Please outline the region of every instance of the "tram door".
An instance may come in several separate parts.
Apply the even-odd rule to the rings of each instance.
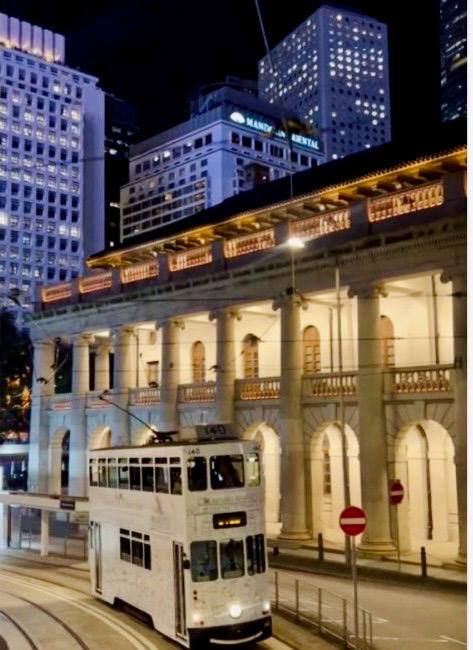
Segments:
[[[92,528],[92,532],[91,530],[94,562],[95,591],[98,593],[102,593],[102,569],[101,536],[101,524],[96,522],[91,522]]]
[[[185,595],[185,588],[183,564],[183,547],[181,543],[173,542],[174,583],[175,601],[175,625],[176,635],[182,638],[187,638],[186,618]]]

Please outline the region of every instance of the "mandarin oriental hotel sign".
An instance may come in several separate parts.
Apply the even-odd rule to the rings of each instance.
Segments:
[[[275,130],[275,125],[249,114],[242,113],[238,111],[235,111],[230,114],[230,120],[240,125],[259,132],[267,134],[271,134],[282,139],[288,139],[285,131],[281,129]],[[322,150],[321,143],[319,139],[299,134],[293,133],[291,135],[291,140],[294,144],[320,152]]]

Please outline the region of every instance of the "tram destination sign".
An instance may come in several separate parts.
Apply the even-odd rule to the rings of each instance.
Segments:
[[[221,423],[215,424],[196,425],[196,430],[198,441],[205,441],[220,440],[233,439],[237,437],[234,430],[232,423]]]
[[[247,517],[245,512],[241,511],[242,512],[238,512],[219,514],[213,514],[213,525],[214,529],[223,529],[237,527],[246,526],[247,522]]]

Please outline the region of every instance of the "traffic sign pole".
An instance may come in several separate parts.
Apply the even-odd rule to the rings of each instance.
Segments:
[[[394,517],[393,517],[395,525],[394,527],[395,529],[398,571],[401,572],[400,536],[398,514],[396,506],[397,506],[402,502],[404,495],[404,489],[400,480],[396,478],[392,483],[389,490],[390,496],[390,503],[392,508],[394,508]]]
[[[353,534],[352,539],[351,557],[352,563],[352,575],[354,598],[354,616],[355,638],[355,646],[356,650],[358,650],[359,646],[359,632],[358,609],[358,598],[357,577],[356,554],[355,536]]]
[[[357,572],[356,563],[356,552],[355,537],[363,532],[366,527],[366,516],[364,511],[360,508],[353,506],[349,506],[342,511],[339,520],[339,524],[346,536],[348,540],[348,536],[352,536],[351,547],[352,578],[354,597],[354,616],[355,638],[355,648],[358,650],[359,646],[359,629],[358,606]]]

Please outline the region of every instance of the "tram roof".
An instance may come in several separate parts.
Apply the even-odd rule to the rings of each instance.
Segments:
[[[242,440],[236,437],[234,438],[225,438],[213,440],[197,440],[175,441],[158,443],[154,443],[143,445],[125,445],[109,447],[97,448],[89,451],[93,452],[108,451],[133,450],[139,450],[143,451],[151,449],[157,449],[174,447],[203,446],[209,446],[217,444],[238,442],[243,443],[251,441],[246,440]]]

